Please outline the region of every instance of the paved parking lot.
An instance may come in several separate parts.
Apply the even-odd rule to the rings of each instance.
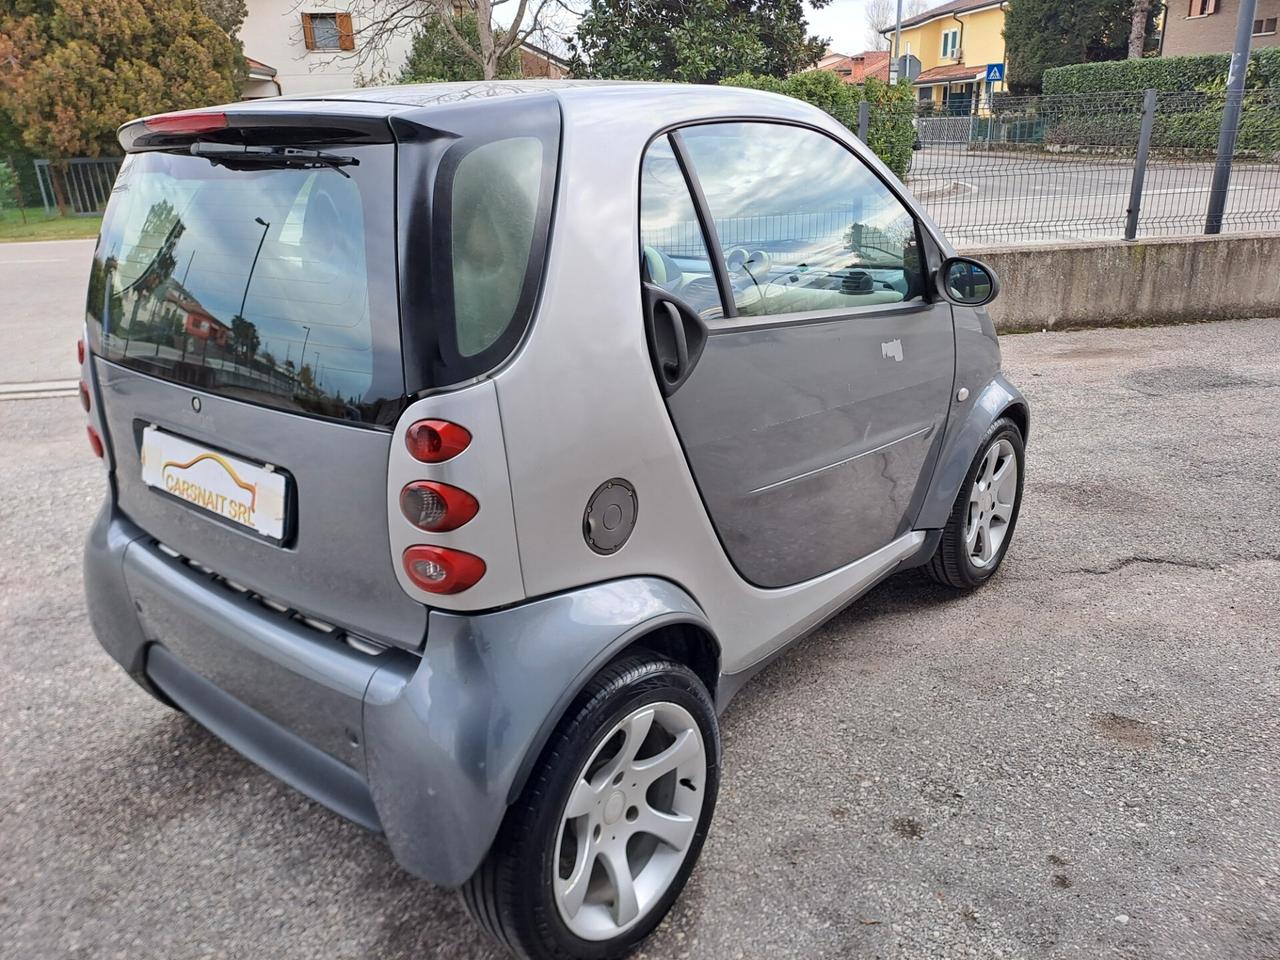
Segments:
[[[1016,544],[998,580],[974,595],[952,595],[909,573],[884,584],[759,676],[724,717],[725,767],[719,810],[702,862],[682,900],[646,950],[648,958],[1280,957],[1280,320],[1005,338],[1006,367],[1035,404],[1027,490]],[[346,823],[255,769],[193,723],[146,698],[101,652],[87,627],[81,593],[79,545],[104,490],[100,468],[89,452],[75,398],[0,402],[0,627],[0,957],[489,958],[453,896],[399,873],[380,839]],[[43,340],[41,322],[18,335],[4,326],[0,354]]]

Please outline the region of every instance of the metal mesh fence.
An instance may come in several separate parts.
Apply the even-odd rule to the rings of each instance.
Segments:
[[[918,144],[906,181],[951,239],[963,245],[1123,237],[1131,201],[1137,199],[1136,236],[1196,234],[1204,231],[1220,125],[1227,97],[1223,92],[1155,95],[1146,163],[1141,163],[1139,147],[1148,101],[1142,91],[1050,97],[999,97],[967,116],[936,115],[926,109],[915,118]],[[1280,229],[1280,91],[1248,92],[1242,102],[1233,164],[1222,229]],[[1135,198],[1135,173],[1141,189]]]
[[[91,215],[103,212],[121,163],[120,158],[74,158],[54,164],[42,158],[34,161],[37,182],[46,215],[63,206],[73,215]]]

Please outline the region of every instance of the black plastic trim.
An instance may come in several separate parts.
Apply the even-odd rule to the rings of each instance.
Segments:
[[[562,125],[559,102],[552,94],[518,98],[518,102],[501,99],[433,107],[397,115],[390,120],[398,146],[397,199],[403,359],[407,394],[457,384],[489,373],[515,351],[531,327],[542,286],[550,240],[559,173]],[[510,323],[494,343],[475,355],[464,356],[457,347],[450,262],[452,250],[450,198],[453,177],[461,160],[476,148],[494,141],[530,136],[542,142],[543,157],[533,241],[521,293]]]
[[[692,198],[722,303],[722,315],[727,318],[738,317],[738,312],[732,286],[728,276],[727,265],[710,209],[696,172],[687,154],[678,128],[669,134],[669,141]]]

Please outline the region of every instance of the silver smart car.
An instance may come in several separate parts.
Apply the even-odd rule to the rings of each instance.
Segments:
[[[82,362],[90,441],[106,463],[110,491],[87,541],[85,575],[92,624],[104,647],[138,683],[319,803],[384,836],[393,855],[411,873],[462,892],[475,919],[512,952],[533,958],[605,958],[626,954],[662,919],[695,867],[720,785],[717,717],[745,680],[785,647],[889,575],[916,565],[951,587],[973,588],[994,574],[1010,544],[1019,510],[1029,406],[1000,372],[999,346],[984,305],[998,292],[994,275],[954,252],[897,180],[848,131],[816,108],[772,94],[724,88],[562,82],[417,86],[245,103],[133,121],[119,131],[126,157],[92,262]]]

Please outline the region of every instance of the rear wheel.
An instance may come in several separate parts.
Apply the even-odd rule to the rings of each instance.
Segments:
[[[1003,417],[992,424],[983,440],[962,486],[936,551],[925,569],[935,581],[957,588],[974,588],[989,579],[999,567],[1011,543],[1020,508],[1023,484],[1024,448],[1021,433],[1013,420]]]
[[[655,928],[677,898],[699,855],[714,808],[718,787],[719,736],[712,700],[697,676],[684,666],[647,653],[626,658],[600,672],[581,693],[558,728],[521,798],[513,805],[485,862],[462,890],[470,914],[503,945],[519,955],[537,960],[603,960],[628,954]]]

